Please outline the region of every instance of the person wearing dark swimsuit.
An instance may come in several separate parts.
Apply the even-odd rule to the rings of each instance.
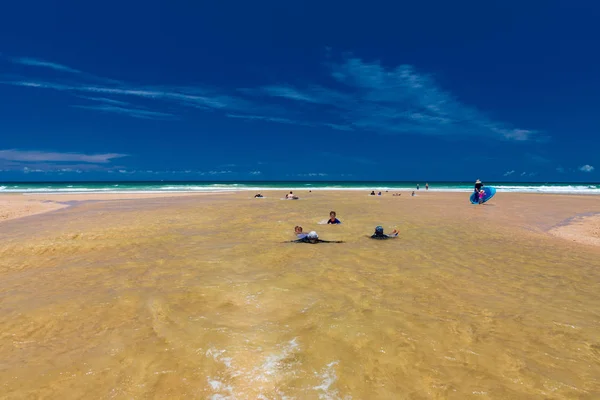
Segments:
[[[330,214],[330,218],[327,222],[327,224],[341,224],[341,221],[336,218],[336,213],[335,211],[331,211]]]
[[[383,240],[388,239],[395,238],[398,236],[398,232],[399,231],[395,230],[390,235],[384,234],[384,231],[382,226],[378,226],[375,228],[375,232],[371,237],[372,239]]]
[[[477,194],[476,198],[478,198],[479,193],[482,187],[484,186],[482,182],[478,179],[477,179],[475,183],[474,190],[475,194],[476,192]]]
[[[342,241],[330,241],[319,239],[317,234],[314,230],[307,235],[307,236],[300,239],[294,240],[290,242],[297,243],[307,243],[311,244],[322,243],[345,243]]]

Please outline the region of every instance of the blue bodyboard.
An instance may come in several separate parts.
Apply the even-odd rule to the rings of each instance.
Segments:
[[[485,191],[485,194],[483,199],[483,203],[485,203],[494,197],[496,193],[496,189],[493,187],[485,186],[480,189]],[[470,197],[470,200],[472,204],[478,204],[479,202],[475,192],[473,192]]]

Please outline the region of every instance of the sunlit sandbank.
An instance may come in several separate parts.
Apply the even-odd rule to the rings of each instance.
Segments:
[[[284,398],[524,398],[597,398],[600,394],[600,292],[599,248],[548,234],[570,218],[600,213],[597,197],[499,193],[489,205],[470,206],[464,193],[431,193],[373,196],[360,192],[298,192],[300,201],[279,200],[286,192],[263,192],[265,199],[254,199],[251,192],[178,197],[72,203],[73,207],[0,223],[0,389],[9,398],[35,397],[64,398],[178,398]],[[320,237],[347,243],[314,245],[291,243],[294,225],[319,232]],[[400,238],[378,242],[367,238],[376,225],[400,229]],[[335,209],[342,224],[336,227],[319,224]]]

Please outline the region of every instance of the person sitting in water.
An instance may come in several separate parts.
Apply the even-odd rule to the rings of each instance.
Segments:
[[[379,239],[381,240],[385,239],[396,238],[398,235],[398,230],[394,229],[392,233],[390,235],[384,234],[384,231],[382,226],[376,226],[374,234],[370,237],[373,239]]]
[[[328,221],[327,220],[327,224],[341,224],[341,221],[336,218],[336,213],[335,211],[331,211],[329,215],[330,215],[330,217]]]
[[[295,229],[295,233],[298,238],[298,239],[302,239],[309,235],[305,233],[303,233],[303,228],[300,226],[295,226],[294,231]]]
[[[321,243],[345,243],[342,241],[330,241],[319,239],[318,235],[315,231],[311,231],[306,237],[296,240],[295,240],[291,242],[298,243],[308,243],[312,244]]]
[[[289,194],[286,194],[286,199],[298,199],[298,196],[294,195],[292,191],[291,190]]]

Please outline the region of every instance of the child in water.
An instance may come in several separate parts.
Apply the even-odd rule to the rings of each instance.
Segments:
[[[302,239],[309,235],[305,233],[303,233],[303,228],[300,226],[295,226],[294,231],[295,229],[295,233],[298,239]]]
[[[335,211],[331,211],[329,215],[330,215],[330,217],[328,221],[327,220],[327,224],[341,224],[341,221],[336,218],[336,213]]]

